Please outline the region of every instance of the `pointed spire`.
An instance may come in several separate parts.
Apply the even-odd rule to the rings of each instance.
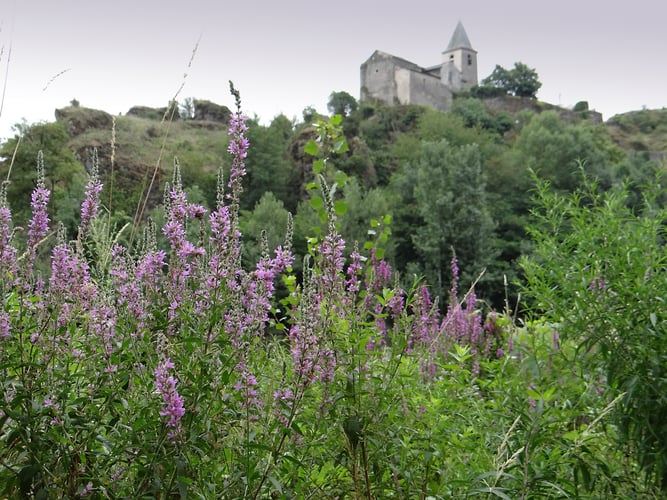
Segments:
[[[460,20],[459,21],[447,47],[446,52],[461,48],[472,49],[472,47],[466,32]]]

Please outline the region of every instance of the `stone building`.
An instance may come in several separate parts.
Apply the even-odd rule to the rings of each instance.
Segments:
[[[463,25],[459,21],[446,49],[442,54],[442,62],[437,65],[425,68],[404,59],[376,50],[361,66],[361,100],[372,101],[380,101],[390,104],[414,104],[425,105],[444,111],[449,109],[454,92],[467,89],[478,84],[477,65],[477,53],[472,47]]]

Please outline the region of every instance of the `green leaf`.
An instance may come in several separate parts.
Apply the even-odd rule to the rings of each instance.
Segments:
[[[335,143],[333,147],[334,152],[340,154],[347,152],[349,149],[347,142],[344,137]]]
[[[323,199],[319,196],[314,196],[310,198],[309,202],[312,207],[316,210],[319,210],[323,205]]]
[[[336,215],[341,216],[345,215],[347,213],[348,209],[348,205],[345,201],[341,200],[338,200],[334,202],[334,211]]]
[[[317,159],[313,164],[313,169],[315,174],[319,174],[322,170],[324,167],[325,163],[323,159]]]
[[[304,149],[304,153],[313,156],[317,156],[319,152],[319,147],[315,141],[311,140],[305,145]]]
[[[335,126],[337,126],[341,124],[343,118],[341,114],[337,114],[333,116],[332,116],[330,120],[331,124]]]
[[[334,182],[340,186],[344,186],[347,182],[349,178],[345,172],[338,170],[340,171],[337,171],[334,178]]]

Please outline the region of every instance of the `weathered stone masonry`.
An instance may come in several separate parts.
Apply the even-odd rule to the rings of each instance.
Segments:
[[[396,104],[414,104],[427,105],[436,109],[447,111],[451,104],[453,92],[467,89],[478,84],[477,67],[477,53],[471,45],[462,23],[459,21],[446,49],[442,54],[442,63],[435,66],[424,68],[404,59],[377,50],[361,66],[361,100],[372,101],[381,101],[391,105]]]

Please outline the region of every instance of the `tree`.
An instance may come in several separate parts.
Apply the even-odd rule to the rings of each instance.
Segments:
[[[424,224],[414,229],[413,242],[423,268],[427,283],[433,288],[434,293],[444,298],[448,291],[451,280],[450,265],[453,251],[456,255],[462,272],[461,284],[465,287],[470,286],[480,273],[494,260],[494,225],[486,203],[485,184],[478,145],[453,147],[445,140],[435,143],[423,143],[420,161],[410,167],[416,170],[416,182],[414,189],[416,208]]]
[[[188,120],[193,119],[195,115],[195,111],[194,98],[190,97],[184,99],[184,100],[180,107],[180,114],[182,118]]]
[[[355,98],[345,91],[341,91],[337,92],[332,92],[330,95],[327,107],[332,114],[339,114],[345,116],[347,116],[358,108],[358,104]]]
[[[288,144],[291,139],[291,122],[284,117],[275,117],[269,128],[250,121],[247,136],[252,146],[249,150],[246,162],[247,171],[246,180],[247,190],[242,200],[242,208],[248,210],[252,209],[266,191],[270,191],[292,211],[296,208],[298,192],[291,188],[293,184],[294,169],[288,155]]]
[[[538,91],[542,84],[539,81],[537,72],[523,63],[516,62],[513,69],[508,70],[497,64],[491,75],[482,81],[482,88],[487,87],[500,89],[509,94],[520,97],[524,97],[535,98]]]
[[[10,161],[17,150],[9,179],[10,183],[7,190],[8,201],[12,209],[14,225],[21,226],[26,224],[30,217],[30,200],[36,177],[36,164],[38,152],[43,151],[46,187],[52,192],[49,208],[49,214],[52,220],[63,222],[70,235],[76,234],[78,224],[80,205],[83,198],[84,188],[87,181],[87,176],[84,166],[76,160],[73,153],[67,146],[69,137],[63,124],[56,122],[17,126],[21,139],[17,136],[4,142],[0,148],[0,157],[6,158],[0,166],[3,180],[7,177]]]
[[[255,266],[262,256],[262,231],[265,234],[269,252],[271,252],[284,243],[287,229],[288,217],[288,212],[281,201],[276,198],[271,192],[266,192],[259,200],[252,211],[242,211],[240,218],[240,228],[244,236],[244,249],[243,247],[245,265],[251,268]]]
[[[547,111],[533,117],[529,123],[523,128],[515,144],[515,150],[520,153],[519,161],[526,167],[532,168],[542,177],[549,180],[555,189],[573,191],[582,182],[581,170],[599,177],[604,188],[609,188],[613,182],[613,163],[622,159],[622,155],[606,136],[601,134],[596,128],[584,123],[574,125],[565,123],[555,111]]]

